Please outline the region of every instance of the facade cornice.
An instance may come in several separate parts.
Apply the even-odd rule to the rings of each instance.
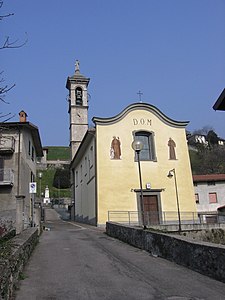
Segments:
[[[92,118],[92,121],[97,125],[108,125],[113,124],[123,119],[126,115],[132,111],[139,110],[143,110],[148,111],[152,113],[156,116],[162,121],[168,125],[175,127],[185,127],[190,122],[188,121],[177,121],[172,119],[168,117],[159,110],[159,109],[152,105],[147,103],[133,103],[125,108],[124,110],[115,116],[107,118],[102,118],[96,117]]]

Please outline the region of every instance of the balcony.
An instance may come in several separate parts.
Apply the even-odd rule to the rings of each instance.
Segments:
[[[8,168],[9,169],[5,168],[7,169],[0,169],[0,186],[13,186],[14,182],[14,174],[13,170]]]
[[[2,136],[0,139],[0,151],[1,155],[3,153],[13,153],[15,150],[15,141],[14,137],[12,137]]]

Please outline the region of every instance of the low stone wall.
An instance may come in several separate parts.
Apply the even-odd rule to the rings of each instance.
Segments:
[[[186,232],[182,232],[181,234],[189,239],[195,240],[197,241],[210,242],[212,243],[225,245],[225,229],[221,228],[208,228],[210,229],[202,230],[191,230]]]
[[[198,272],[202,274],[213,278],[220,281],[225,282],[225,245],[218,245],[210,243],[189,240],[182,236],[178,236],[140,229],[109,222],[106,222],[106,233],[110,236],[117,238],[131,245],[150,252],[152,255],[161,257],[169,260]]]
[[[11,299],[13,294],[13,290],[17,283],[22,273],[23,268],[28,260],[32,252],[38,241],[38,229],[33,227],[25,230],[20,234],[16,236],[6,243],[5,248],[1,251],[0,262],[0,299]]]

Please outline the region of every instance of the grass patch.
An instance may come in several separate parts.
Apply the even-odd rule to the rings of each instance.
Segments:
[[[47,147],[48,151],[47,156],[47,160],[65,160],[69,161],[70,159],[71,154],[70,149],[69,147],[61,146],[51,146]]]
[[[42,179],[40,180],[37,176],[37,196],[40,197],[40,190],[43,198],[44,195],[46,186],[48,186],[49,190],[50,198],[70,198],[71,196],[71,190],[70,188],[66,189],[60,189],[53,187],[53,183],[54,177],[56,170],[55,168],[49,168],[45,170],[41,170],[42,174]],[[41,191],[40,189],[41,186]]]
[[[29,276],[26,275],[22,272],[20,272],[18,276],[18,280],[24,280]]]

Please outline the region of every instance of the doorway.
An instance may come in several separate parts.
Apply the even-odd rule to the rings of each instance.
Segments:
[[[144,195],[143,198],[143,221],[144,225],[155,225],[159,224],[159,214],[158,199],[157,195]]]

